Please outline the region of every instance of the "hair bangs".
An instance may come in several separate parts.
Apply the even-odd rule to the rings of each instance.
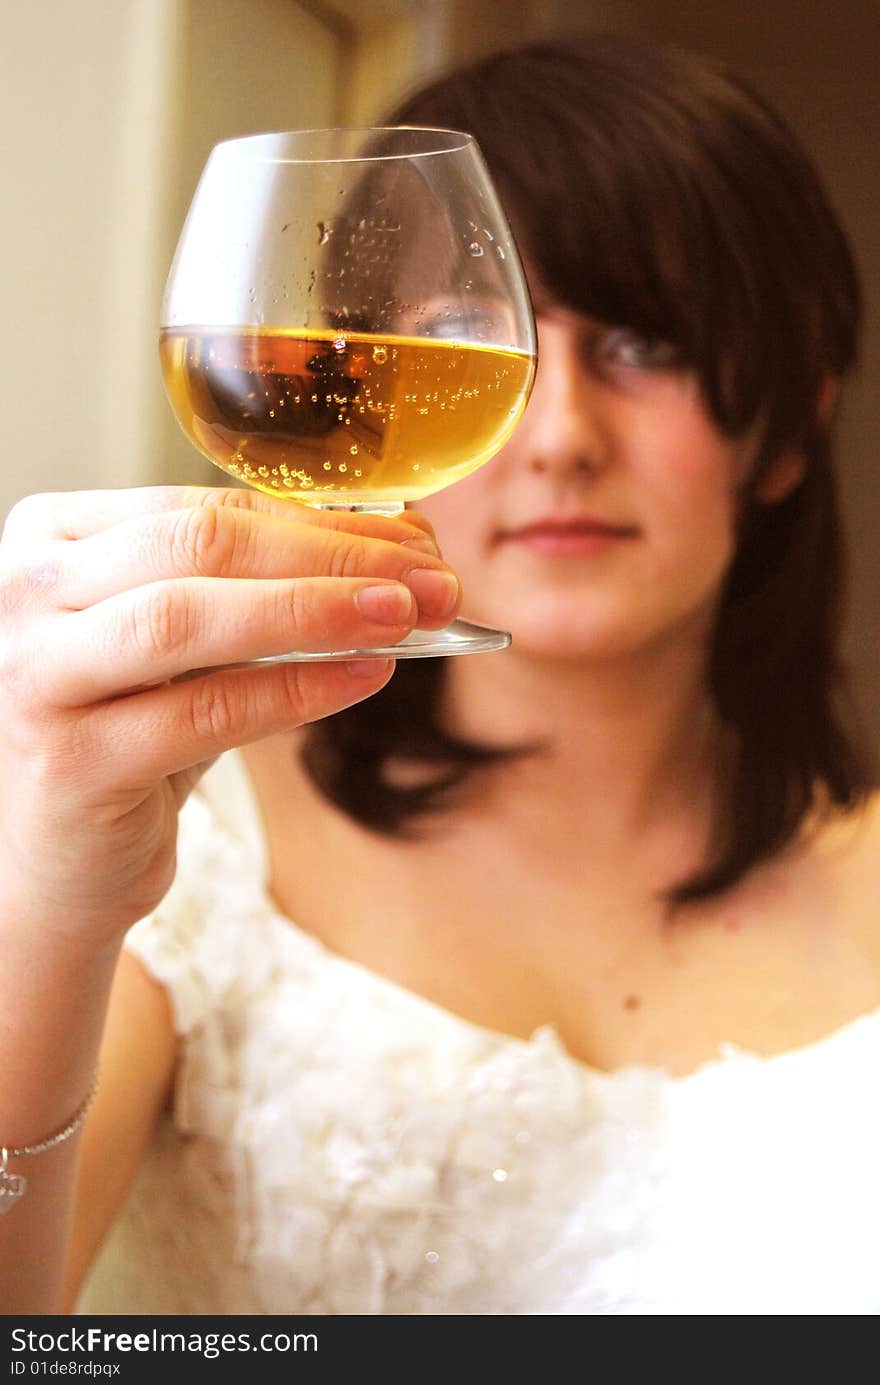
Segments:
[[[759,415],[773,372],[764,349],[774,329],[766,320],[767,296],[755,267],[737,247],[751,239],[748,216],[698,137],[688,107],[630,63],[622,64],[614,42],[596,45],[604,80],[598,83],[573,53],[567,62],[559,47],[535,47],[526,54],[502,54],[481,65],[479,84],[468,78],[441,82],[397,109],[394,120],[452,125],[474,134],[494,178],[540,306],[540,296],[605,323],[628,327],[650,338],[669,341],[681,362],[696,371],[708,407],[722,430],[734,434],[749,427]],[[522,108],[524,91],[529,93],[528,111]]]

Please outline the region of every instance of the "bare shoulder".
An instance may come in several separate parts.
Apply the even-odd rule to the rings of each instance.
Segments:
[[[132,955],[123,951],[116,972],[101,1050],[99,1087],[83,1136],[65,1294],[68,1310],[75,1303],[89,1269],[124,1202],[171,1089],[176,1058],[176,1043],[169,1000],[165,991]]]

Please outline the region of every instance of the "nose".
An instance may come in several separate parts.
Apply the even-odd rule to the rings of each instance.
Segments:
[[[560,475],[592,473],[606,466],[609,450],[609,440],[603,427],[598,389],[580,358],[576,334],[569,324],[546,321],[538,323],[538,368],[531,398],[520,429],[521,456],[533,472],[552,472]]]

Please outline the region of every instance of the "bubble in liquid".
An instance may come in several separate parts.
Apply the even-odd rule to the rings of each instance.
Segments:
[[[332,470],[332,464],[328,459],[323,465],[323,469],[326,471]]]
[[[473,257],[479,257],[484,254],[483,247],[477,242],[471,242],[468,248],[469,254]]]
[[[387,347],[383,345],[377,345],[373,347],[372,355],[374,363],[383,364],[387,361],[388,353]]]
[[[359,448],[356,443],[351,446],[349,450],[351,455],[354,456],[358,455]]]
[[[356,468],[354,474],[357,477],[361,477],[363,473],[361,469],[360,468]]]
[[[260,465],[257,470],[260,477],[266,479],[269,475],[269,468],[264,465]]]
[[[340,473],[347,473],[347,464],[343,462],[339,464],[338,469]]]

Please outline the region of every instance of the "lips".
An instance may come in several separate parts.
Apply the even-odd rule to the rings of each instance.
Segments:
[[[561,556],[587,554],[602,551],[622,541],[636,536],[637,531],[635,527],[591,516],[561,517],[552,516],[539,518],[519,527],[501,531],[500,538],[502,542],[515,544],[536,553]]]

